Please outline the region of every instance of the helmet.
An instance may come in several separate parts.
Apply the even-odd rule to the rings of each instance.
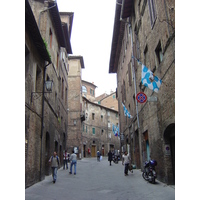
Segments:
[[[157,166],[157,161],[155,160],[151,160],[149,161],[151,166]]]

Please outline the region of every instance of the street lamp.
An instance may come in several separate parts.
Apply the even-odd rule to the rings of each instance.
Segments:
[[[45,92],[31,92],[31,101],[32,103],[32,99],[33,93],[52,93],[53,81],[54,80],[47,80],[47,82],[46,80],[44,84],[47,92],[43,91]]]
[[[46,89],[48,92],[52,92],[53,81],[51,80],[49,80],[45,82]]]

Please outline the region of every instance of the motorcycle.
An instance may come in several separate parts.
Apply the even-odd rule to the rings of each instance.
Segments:
[[[113,161],[116,165],[117,163],[118,165],[119,157],[118,155],[114,155],[113,157]]]
[[[157,166],[157,162],[154,160],[148,160],[150,161],[146,161],[144,167],[144,169],[142,175],[145,180],[153,183],[154,185],[155,181],[155,180],[157,176],[155,169],[155,166]]]

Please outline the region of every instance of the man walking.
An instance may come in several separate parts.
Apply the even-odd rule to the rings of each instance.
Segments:
[[[60,160],[59,162],[59,157],[58,157],[56,152],[54,152],[54,155],[50,157],[49,161],[51,164],[52,171],[53,183],[55,183],[57,178],[57,171],[59,164]]]
[[[63,154],[63,168],[65,171],[65,166],[66,164],[66,169],[68,169],[68,154],[66,149],[65,152]]]
[[[74,175],[76,175],[76,168],[77,160],[77,156],[74,152],[74,150],[73,150],[71,155],[70,158],[71,163],[70,168],[70,172],[68,173],[72,174],[72,168],[74,164]]]
[[[128,174],[128,170],[130,159],[131,161],[129,154],[128,155],[126,150],[122,158],[122,165],[125,165],[124,169],[124,173],[126,177]]]
[[[110,162],[110,166],[111,166],[112,158],[112,154],[111,149],[108,154],[108,161]]]

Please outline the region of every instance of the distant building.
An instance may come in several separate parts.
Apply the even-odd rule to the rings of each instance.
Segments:
[[[70,154],[75,148],[76,152],[75,153],[79,156],[81,155],[82,149],[82,128],[81,130],[82,125],[82,121],[86,119],[84,119],[84,114],[82,111],[82,76],[81,78],[82,70],[85,68],[83,58],[84,57],[80,56],[70,55],[72,56],[68,56],[69,65],[68,84],[68,124],[67,131],[68,135],[67,140],[67,148]]]
[[[98,104],[102,105],[103,106],[107,107],[116,111],[118,111],[118,101],[116,97],[116,92],[112,92],[111,90],[111,94],[107,95],[104,97],[100,98],[101,96],[96,98],[96,101],[98,98]]]
[[[95,90],[97,86],[92,83],[82,80],[82,95],[88,99],[89,100],[93,102],[95,101]]]
[[[120,147],[119,138],[118,136],[114,136],[114,134],[112,131],[112,125],[118,126],[118,102],[116,98],[115,93],[109,95],[105,94],[100,95],[99,97],[95,97],[95,90],[97,86],[92,83],[82,80],[82,110],[85,115],[85,119],[82,123],[82,130],[83,157],[88,157],[92,156],[92,157],[96,156],[96,151],[100,151],[103,156],[106,156],[109,150],[115,150],[113,149],[119,150]],[[100,104],[102,100],[103,105]]]
[[[83,97],[83,111],[85,114],[85,121],[83,121],[82,126],[82,134],[83,152],[83,156],[86,157],[91,157],[89,156],[95,157],[97,151],[101,151],[100,152],[103,156],[107,156],[109,150],[119,150],[120,148],[120,141],[118,136],[119,135],[115,136],[112,130],[112,125],[118,126],[119,119],[118,116],[118,111],[109,108],[95,103],[88,100],[87,98]]]

